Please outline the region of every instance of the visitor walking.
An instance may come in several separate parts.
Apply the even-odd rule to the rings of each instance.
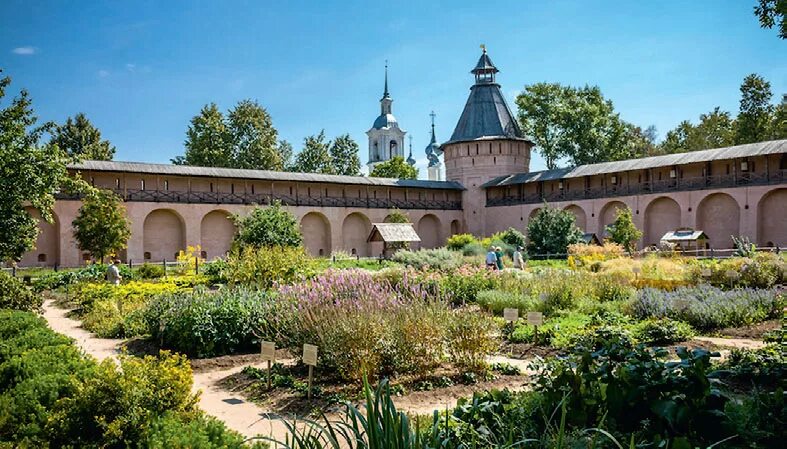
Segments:
[[[487,268],[494,270],[498,269],[497,268],[497,256],[494,247],[490,247],[488,252],[486,255],[486,264]]]
[[[496,266],[498,270],[503,270],[504,266],[503,261],[503,256],[504,256],[501,246],[500,248],[499,246],[495,248],[496,262]]]
[[[107,271],[107,280],[113,285],[120,285],[122,278],[119,271],[119,265],[121,261],[116,258],[109,267]]]
[[[521,270],[525,269],[525,263],[522,252],[524,248],[520,246],[518,246],[513,255],[513,264],[514,268]]]

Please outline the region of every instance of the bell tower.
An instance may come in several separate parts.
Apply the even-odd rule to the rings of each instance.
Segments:
[[[396,156],[404,157],[405,148],[404,143],[406,132],[400,128],[396,119],[392,113],[392,106],[393,100],[389,92],[388,85],[388,65],[386,60],[385,71],[384,91],[380,103],[380,114],[375,120],[371,129],[366,132],[369,140],[369,151],[368,168],[370,172],[376,164],[389,160]]]
[[[474,76],[475,82],[470,89],[470,94],[450,140],[441,145],[444,155],[446,180],[460,182],[466,189],[463,193],[463,206],[465,217],[465,230],[476,235],[487,235],[484,210],[486,203],[486,194],[481,185],[496,177],[529,171],[530,151],[534,144],[523,134],[496,81],[498,70],[487,53],[486,47],[482,45],[482,54],[471,72]]]

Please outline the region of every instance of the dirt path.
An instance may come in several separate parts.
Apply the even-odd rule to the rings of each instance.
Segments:
[[[263,435],[283,440],[287,433],[285,426],[279,421],[270,417],[269,412],[228,392],[215,387],[218,381],[241,370],[242,365],[234,368],[205,372],[195,373],[193,377],[193,392],[201,392],[199,406],[207,413],[225,422],[228,427],[248,437]],[[100,361],[109,358],[117,360],[123,341],[115,339],[103,339],[82,328],[80,322],[67,316],[69,311],[57,307],[50,298],[43,304],[43,315],[52,329],[74,339],[80,348]]]
[[[748,349],[758,349],[763,347],[766,345],[762,340],[758,340],[743,338],[710,337],[704,336],[698,336],[693,338],[696,340],[703,341],[722,347]]]

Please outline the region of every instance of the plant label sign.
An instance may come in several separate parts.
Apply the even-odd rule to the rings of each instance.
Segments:
[[[317,365],[317,361],[318,347],[314,345],[304,344],[303,347],[303,357],[302,355],[303,360],[306,365],[315,366]]]
[[[734,280],[739,278],[739,273],[733,270],[730,270],[726,271],[726,273],[727,278]]]
[[[701,273],[702,277],[706,278],[710,278],[712,275],[712,273],[710,269],[709,268],[705,268],[701,270]]]
[[[528,312],[527,315],[527,324],[535,326],[539,326],[543,325],[543,313],[541,312]]]
[[[275,362],[275,342],[263,341],[261,343],[261,353],[263,361],[268,361]]]
[[[632,267],[632,272],[636,275],[640,274],[641,272],[641,268],[639,266],[636,266]]]
[[[519,310],[516,308],[505,308],[503,312],[503,315],[505,320],[510,322],[514,322],[518,320],[519,316]]]

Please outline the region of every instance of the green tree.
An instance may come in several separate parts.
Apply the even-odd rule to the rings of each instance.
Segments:
[[[741,93],[740,110],[736,122],[736,129],[735,140],[737,144],[753,143],[769,139],[774,110],[774,106],[770,103],[772,96],[769,82],[757,74],[751,74],[745,78],[740,88]]]
[[[278,134],[267,111],[254,100],[242,100],[224,116],[215,103],[211,103],[204,106],[198,115],[192,118],[186,134],[185,154],[172,159],[174,164],[216,167],[275,170],[282,170],[285,165],[280,153],[280,144],[277,140]]]
[[[114,254],[126,248],[131,232],[129,223],[120,197],[110,190],[92,189],[85,197],[76,217],[72,222],[75,239],[80,250],[87,251],[99,261],[103,261],[105,256]]]
[[[397,208],[393,208],[386,217],[385,220],[386,223],[411,223],[411,220],[408,214]]]
[[[771,127],[771,139],[777,140],[778,139],[787,139],[787,93],[783,97],[782,101],[775,109],[772,126]]]
[[[614,222],[606,227],[609,237],[611,241],[621,245],[625,248],[627,252],[632,253],[636,247],[636,243],[642,236],[642,232],[637,228],[633,222],[632,212],[630,207],[616,210],[616,218]]]
[[[99,160],[112,160],[116,150],[108,140],[102,140],[101,133],[89,120],[84,113],[78,113],[73,119],[69,117],[64,125],[56,127],[53,131],[53,135],[49,144],[55,144],[68,155],[74,158],[80,159]]]
[[[771,29],[774,25],[778,25],[779,35],[780,39],[787,39],[787,23],[784,19],[787,14],[787,0],[759,0],[758,4],[754,8],[754,13],[757,17],[760,23],[761,27]]]
[[[255,101],[249,100],[243,100],[238,103],[235,108],[229,111],[227,123],[235,161],[234,167],[246,169],[261,169],[282,171],[283,167],[283,162],[278,150],[277,130],[273,127],[271,118],[267,111]]]
[[[371,177],[406,179],[417,179],[418,175],[418,170],[414,167],[408,164],[402,156],[395,156],[389,160],[375,165],[369,175]]]
[[[551,207],[545,203],[543,208],[539,210],[535,217],[529,220],[527,228],[528,248],[528,253],[532,255],[549,254],[566,254],[568,245],[581,242],[583,233],[576,225],[574,215],[569,211]]]
[[[334,170],[329,148],[331,143],[326,141],[324,130],[317,135],[308,136],[304,140],[304,148],[296,155],[293,171],[307,173],[313,173],[334,174]]]
[[[535,140],[537,149],[545,159],[548,169],[557,168],[558,161],[565,158],[573,165],[627,159],[641,151],[642,141],[637,139],[637,128],[623,121],[615,111],[612,101],[605,99],[598,86],[576,88],[555,83],[537,83],[526,87],[516,100],[519,109],[518,116],[524,131]]]
[[[66,168],[67,155],[55,145],[38,145],[43,133],[51,130],[54,125],[48,124],[36,127],[37,119],[34,115],[31,101],[27,92],[23,90],[5,106],[3,100],[6,90],[12,81],[9,77],[0,78],[0,174],[0,246],[0,261],[18,261],[24,253],[34,247],[38,231],[37,221],[25,211],[25,206],[29,205],[39,210],[43,218],[50,223],[53,219],[51,209],[54,203],[54,194],[61,188],[76,188],[77,184],[71,183]]]
[[[256,207],[247,215],[233,215],[233,220],[239,229],[234,241],[241,246],[264,247],[280,246],[291,247],[301,246],[303,239],[296,218],[292,213],[282,208],[280,203],[276,202],[268,207]]]
[[[186,140],[184,144],[186,151],[184,156],[179,156],[172,160],[174,164],[214,167],[234,167],[233,153],[230,142],[228,130],[223,115],[215,103],[210,103],[202,108],[199,114],[192,118],[186,134]]]
[[[359,154],[359,145],[351,138],[349,134],[344,134],[334,139],[330,145],[329,151],[332,161],[333,173],[341,175],[357,176],[361,174],[361,162]]]
[[[286,140],[280,140],[278,144],[278,152],[282,160],[283,171],[293,171],[293,167],[294,163],[293,158],[293,148],[291,144]]]
[[[683,121],[674,129],[667,133],[664,140],[659,146],[660,152],[666,154],[717,148],[734,145],[735,129],[735,122],[730,113],[717,107],[713,111],[700,115],[699,122],[696,126],[688,121]]]

